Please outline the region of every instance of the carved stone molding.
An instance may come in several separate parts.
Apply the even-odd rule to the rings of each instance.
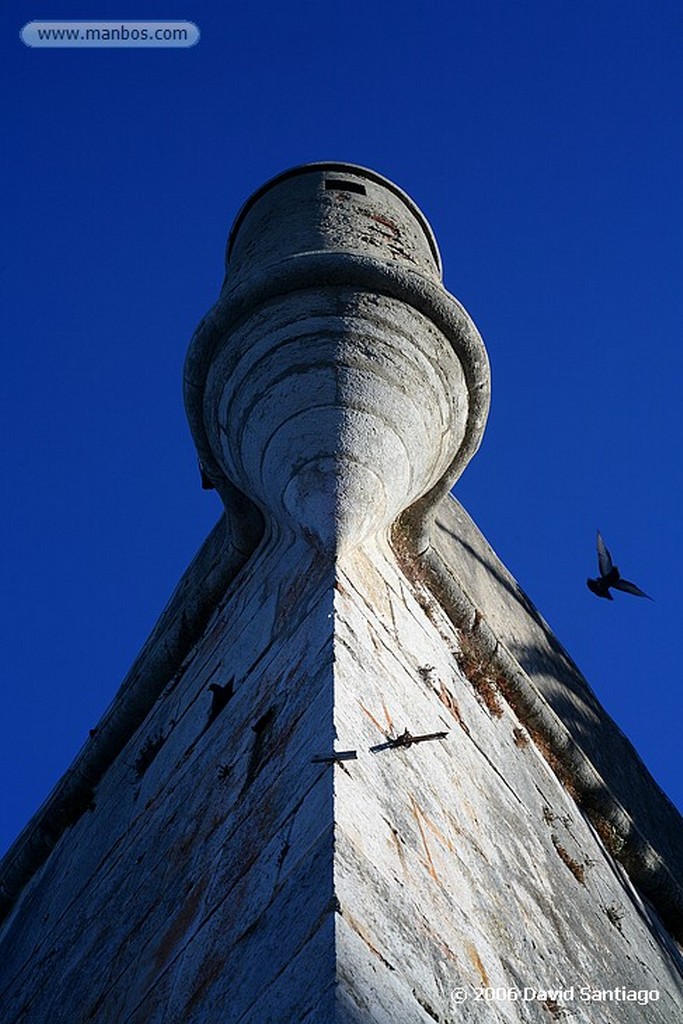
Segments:
[[[223,498],[232,532],[239,532],[245,498],[260,510],[271,530],[294,530],[329,554],[338,554],[387,529],[408,509],[423,521],[440,496],[448,491],[481,441],[488,408],[489,374],[485,349],[471,318],[442,286],[440,258],[431,230],[410,199],[376,173],[346,164],[313,164],[284,173],[256,193],[239,214],[229,242],[227,274],[219,300],[197,329],[188,354],[185,377],[186,408],[202,464]],[[241,520],[234,514],[241,502]]]

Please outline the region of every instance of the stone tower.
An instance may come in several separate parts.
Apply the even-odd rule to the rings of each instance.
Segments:
[[[224,290],[193,338],[186,364],[186,406],[206,485],[216,487],[226,511],[188,569],[118,694],[71,767],[3,860],[1,885],[0,992],[3,1024],[431,1024],[570,1020],[582,1024],[668,1024],[683,1019],[680,942],[683,931],[683,829],[681,819],[525,595],[449,491],[479,445],[487,416],[489,380],[486,352],[471,318],[442,285],[439,252],[427,222],[409,198],[384,177],[353,165],[326,163],[299,167],[267,183],[243,207],[230,234]]]

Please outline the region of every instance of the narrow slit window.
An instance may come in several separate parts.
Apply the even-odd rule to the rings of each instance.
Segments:
[[[366,189],[364,185],[357,182],[338,179],[325,179],[325,190],[337,190],[351,192],[363,195],[366,195]]]

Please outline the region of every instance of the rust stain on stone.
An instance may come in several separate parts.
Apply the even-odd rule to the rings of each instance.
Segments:
[[[443,682],[440,682],[440,688],[438,694],[439,699],[453,716],[459,725],[469,737],[470,731],[460,712],[459,707],[453,695]]]
[[[184,1007],[184,1014],[190,1014],[202,1000],[211,986],[220,976],[223,970],[227,956],[214,953],[203,960],[197,975],[194,988]]]
[[[285,673],[284,678],[285,683],[288,684],[298,679],[301,666],[307,655],[304,653],[289,670]],[[280,688],[276,686],[274,689]]]
[[[386,730],[380,723],[364,705],[359,701],[358,702],[360,707],[367,717],[371,720],[378,730],[382,735],[386,736],[387,734]]]
[[[383,649],[381,644],[377,637],[373,628],[372,628],[368,622],[368,632],[376,652],[381,652]]]
[[[426,835],[422,825],[421,817],[422,811],[412,795],[410,797],[412,812],[415,818],[421,836],[426,858],[426,865],[430,875],[434,880],[438,882],[439,878],[434,866]]]
[[[389,970],[394,971],[394,967],[382,954],[372,942],[363,928],[357,920],[344,908],[342,911],[342,917],[356,933],[370,950]]]
[[[396,850],[399,862],[404,875],[407,875],[405,852],[403,848],[403,843],[398,832],[391,824],[387,822],[389,829],[391,840]]]
[[[359,583],[362,584],[363,593],[358,595],[355,603],[360,606],[364,603],[374,609],[380,620],[384,619],[388,613],[388,588],[385,582],[372,563],[368,561],[367,555],[357,551],[355,555],[355,560]],[[368,626],[371,621],[368,617]]]
[[[393,235],[390,236],[397,240],[400,236],[400,232],[397,226],[387,218],[377,213],[371,213],[370,215],[371,219],[389,229]]]
[[[388,731],[390,735],[394,733],[394,728],[392,719],[388,709],[385,702],[383,702],[383,708],[385,716],[387,721]]]
[[[176,868],[183,868],[197,842],[199,834],[199,830],[195,814],[187,824],[185,832],[171,847],[168,853],[168,862]]]
[[[309,581],[308,573],[300,573],[278,596],[277,609],[272,633],[276,635],[283,627],[286,622],[291,619],[307,588]]]
[[[442,831],[422,808],[418,808],[421,818],[434,836],[438,839],[440,843],[452,853],[456,852],[455,847],[452,842]]]
[[[187,932],[195,919],[208,883],[208,877],[203,877],[190,891],[182,904],[178,913],[171,923],[156,949],[154,956],[155,967],[158,971],[166,962],[171,954]]]
[[[481,982],[484,987],[490,987],[490,981],[477,950],[473,944],[465,940],[465,948],[469,958],[479,975]]]
[[[561,843],[556,835],[552,833],[551,839],[558,855],[562,861],[581,884],[585,886],[585,866],[572,857]]]

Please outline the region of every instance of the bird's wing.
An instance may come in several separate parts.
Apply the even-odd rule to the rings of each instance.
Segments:
[[[624,579],[620,579],[612,585],[615,589],[638,596],[653,600],[653,599],[633,583]]]
[[[613,562],[610,554],[606,546],[599,530],[597,532],[597,547],[599,571],[602,576],[607,576],[613,568]]]

